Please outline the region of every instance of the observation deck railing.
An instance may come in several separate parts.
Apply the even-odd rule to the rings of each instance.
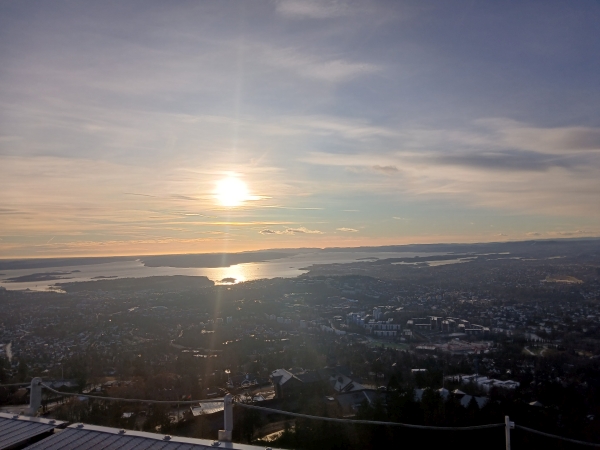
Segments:
[[[0,387],[21,386],[30,385],[30,399],[28,414],[32,416],[36,415],[41,406],[42,398],[42,389],[46,389],[56,395],[82,397],[107,401],[114,401],[136,403],[181,405],[190,404],[197,404],[205,402],[215,403],[224,402],[224,428],[218,432],[218,441],[231,442],[233,427],[233,406],[249,409],[279,414],[291,417],[339,423],[396,427],[400,427],[427,430],[456,431],[464,431],[497,428],[504,428],[505,434],[506,450],[511,450],[511,430],[517,428],[531,433],[580,445],[600,448],[600,444],[577,440],[547,433],[520,425],[517,425],[506,415],[504,423],[499,423],[473,426],[445,427],[365,420],[324,417],[297,413],[255,405],[247,403],[234,401],[234,397],[230,394],[225,395],[223,399],[183,400],[162,400],[142,399],[120,398],[58,391],[45,384],[42,379],[36,377],[29,383],[21,383],[2,385]]]

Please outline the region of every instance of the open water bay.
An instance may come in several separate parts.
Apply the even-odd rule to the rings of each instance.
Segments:
[[[253,280],[283,277],[287,278],[301,275],[307,272],[307,268],[314,264],[341,264],[380,259],[438,255],[443,253],[392,252],[371,251],[316,251],[312,252],[304,252],[268,261],[246,263],[217,268],[201,267],[196,268],[164,267],[146,267],[141,260],[133,260],[75,266],[61,266],[39,269],[2,270],[0,285],[9,290],[21,290],[28,289],[42,291],[51,290],[56,283],[92,281],[96,279],[135,278],[178,275],[193,276],[205,276],[217,283],[222,283],[222,280],[234,279],[236,283]],[[21,281],[9,281],[21,277],[27,277]]]

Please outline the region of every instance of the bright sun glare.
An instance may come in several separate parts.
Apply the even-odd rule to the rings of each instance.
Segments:
[[[241,205],[245,201],[249,199],[249,192],[246,183],[235,177],[228,177],[218,182],[215,193],[217,200],[222,206],[231,207],[236,207]]]

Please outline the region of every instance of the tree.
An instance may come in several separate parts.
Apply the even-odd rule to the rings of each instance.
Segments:
[[[246,442],[251,443],[253,439],[254,432],[262,426],[262,419],[260,415],[257,411],[253,410],[245,410],[243,414],[243,418],[241,426],[242,428],[242,435]]]
[[[467,415],[469,423],[470,424],[475,424],[479,422],[479,416],[480,410],[477,402],[475,398],[475,396],[472,396],[467,406]]]
[[[19,382],[20,381],[27,381],[29,371],[28,367],[26,363],[22,358],[19,362],[18,370],[17,374]]]
[[[0,383],[5,383],[8,379],[8,369],[10,366],[7,359],[2,357],[0,357]]]
[[[171,423],[167,407],[163,405],[157,404],[153,404],[149,414],[143,426],[144,431],[156,432],[158,428],[160,428],[160,432],[164,434],[168,433],[171,427]]]
[[[421,404],[422,409],[423,409],[425,424],[437,425],[441,422],[442,400],[440,393],[432,389],[424,389]]]

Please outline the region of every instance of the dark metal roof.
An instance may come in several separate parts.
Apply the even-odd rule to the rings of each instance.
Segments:
[[[64,422],[50,420],[38,418],[32,418],[10,414],[0,413],[0,450],[15,448],[21,448],[34,440],[43,438],[46,434],[50,434],[58,426],[64,424]]]
[[[64,430],[56,433],[49,437],[26,448],[26,450],[107,450],[127,450],[131,449],[140,450],[185,450],[222,449],[257,450],[262,448],[248,445],[220,442],[217,446],[215,441],[177,437],[170,437],[158,434],[126,430],[119,430],[114,428],[77,424],[70,426]]]

